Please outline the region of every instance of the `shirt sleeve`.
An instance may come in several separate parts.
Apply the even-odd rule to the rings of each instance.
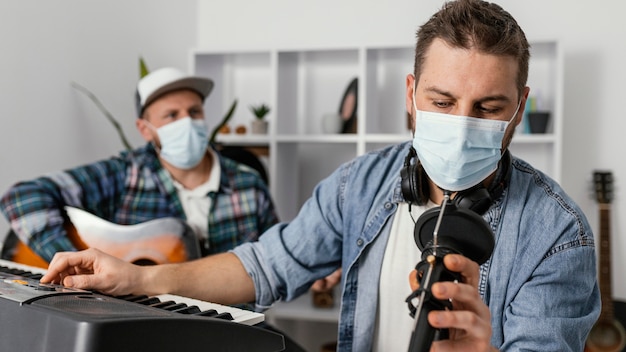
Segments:
[[[19,182],[13,186],[5,193],[0,201],[0,209],[21,241],[29,245],[31,249],[45,260],[49,262],[57,251],[77,250],[68,237],[65,227],[67,217],[64,210],[65,206],[79,207],[97,214],[96,209],[109,209],[119,193],[119,188],[123,187],[122,166],[120,162],[112,159],[77,168],[48,174],[30,181]]]

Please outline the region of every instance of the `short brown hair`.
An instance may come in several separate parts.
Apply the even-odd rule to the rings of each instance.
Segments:
[[[518,62],[517,88],[520,95],[527,83],[530,54],[529,49],[529,44],[523,31],[513,17],[499,5],[479,0],[459,0],[448,2],[422,26],[417,30],[417,42],[415,50],[414,75],[418,81],[427,50],[435,39],[439,38],[454,47],[466,49],[474,48],[484,53],[499,56],[510,56],[516,58]]]

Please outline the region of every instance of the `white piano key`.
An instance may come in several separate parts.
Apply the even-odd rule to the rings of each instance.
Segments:
[[[182,296],[167,294],[157,295],[156,297],[163,301],[171,300],[180,303],[184,303],[190,306],[195,305],[199,307],[203,311],[213,309],[220,313],[230,313],[232,316],[235,322],[247,325],[254,325],[264,321],[264,314],[237,308],[195,299]]]

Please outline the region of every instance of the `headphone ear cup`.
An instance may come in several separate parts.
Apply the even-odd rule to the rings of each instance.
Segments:
[[[402,193],[406,201],[413,205],[419,204],[420,197],[419,194],[419,183],[417,177],[417,170],[415,165],[409,165],[404,167],[401,171],[401,187]]]
[[[492,203],[492,198],[490,194],[486,188],[481,186],[477,186],[463,192],[458,192],[454,199],[454,203],[460,208],[469,209],[480,215],[484,214],[488,210]]]

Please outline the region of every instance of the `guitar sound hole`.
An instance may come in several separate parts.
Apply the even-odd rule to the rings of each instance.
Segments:
[[[158,264],[152,260],[147,259],[143,258],[144,259],[138,259],[134,261],[133,260],[133,264],[142,266],[146,266]]]
[[[590,331],[588,342],[600,351],[620,351],[625,342],[624,332],[618,324],[604,323],[599,323]]]

